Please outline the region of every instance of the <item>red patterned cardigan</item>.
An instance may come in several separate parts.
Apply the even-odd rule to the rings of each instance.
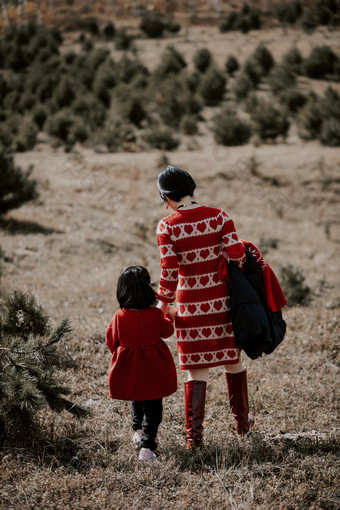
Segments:
[[[220,253],[224,247],[230,259],[241,266],[245,260],[245,247],[237,236],[233,221],[223,209],[202,206],[195,208],[177,211],[160,221],[157,228],[157,239],[161,255],[161,274],[160,283],[156,293],[158,299],[164,302],[171,303],[177,299],[177,314],[175,322],[180,369],[191,369],[233,364],[239,362],[239,350],[236,346],[232,328],[228,288],[225,281],[219,281],[217,270]]]

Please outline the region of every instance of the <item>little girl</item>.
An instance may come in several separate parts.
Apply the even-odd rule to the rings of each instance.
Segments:
[[[158,428],[162,420],[162,398],[171,394],[177,390],[177,379],[176,370],[172,356],[167,345],[162,339],[171,336],[174,331],[173,318],[154,306],[156,299],[155,292],[151,286],[150,276],[146,268],[139,266],[130,266],[123,269],[119,277],[117,287],[117,298],[121,308],[114,315],[106,332],[106,343],[112,354],[112,358],[109,371],[109,382],[110,396],[115,399],[132,401],[131,409],[132,421],[132,427],[135,432],[133,441],[141,445],[139,460],[151,460],[156,458],[154,451],[157,447],[156,439]]]

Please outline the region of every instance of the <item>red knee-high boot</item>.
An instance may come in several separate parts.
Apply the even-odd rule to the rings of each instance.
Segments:
[[[226,373],[227,384],[229,397],[230,406],[234,417],[236,421],[237,433],[244,436],[254,424],[254,418],[252,413],[249,413],[248,393],[247,382],[247,373],[245,369],[244,371],[234,374],[230,373]]]
[[[185,411],[186,421],[187,443],[187,449],[190,449],[202,446],[204,412],[205,408],[206,388],[207,383],[203,381],[192,380],[184,383],[185,391]]]

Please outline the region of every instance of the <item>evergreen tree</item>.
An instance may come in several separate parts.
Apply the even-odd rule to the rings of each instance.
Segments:
[[[57,344],[72,331],[68,319],[63,319],[54,329],[46,312],[33,295],[20,291],[13,291],[5,295],[0,305],[0,434],[8,438],[18,439],[27,437],[39,431],[37,413],[47,405],[53,411],[59,413],[66,410],[81,420],[90,414],[88,410],[66,398],[71,392],[70,388],[63,384],[58,374],[60,363]]]
[[[11,209],[20,207],[24,203],[33,199],[37,198],[38,194],[36,190],[37,182],[29,178],[33,169],[32,165],[27,171],[23,171],[20,167],[15,166],[13,156],[5,150],[3,146],[0,143],[0,214],[4,214]]]

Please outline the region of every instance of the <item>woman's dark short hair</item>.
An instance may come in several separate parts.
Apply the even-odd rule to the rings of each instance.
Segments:
[[[142,266],[128,266],[122,270],[118,279],[117,288],[117,298],[121,308],[125,308],[142,309],[154,305],[156,301],[156,295],[154,290],[151,285],[150,275],[146,268]]]
[[[168,166],[159,172],[157,182],[158,190],[161,198],[164,203],[166,196],[178,203],[184,196],[193,196],[196,185],[195,181],[187,171],[177,166],[168,165]]]

